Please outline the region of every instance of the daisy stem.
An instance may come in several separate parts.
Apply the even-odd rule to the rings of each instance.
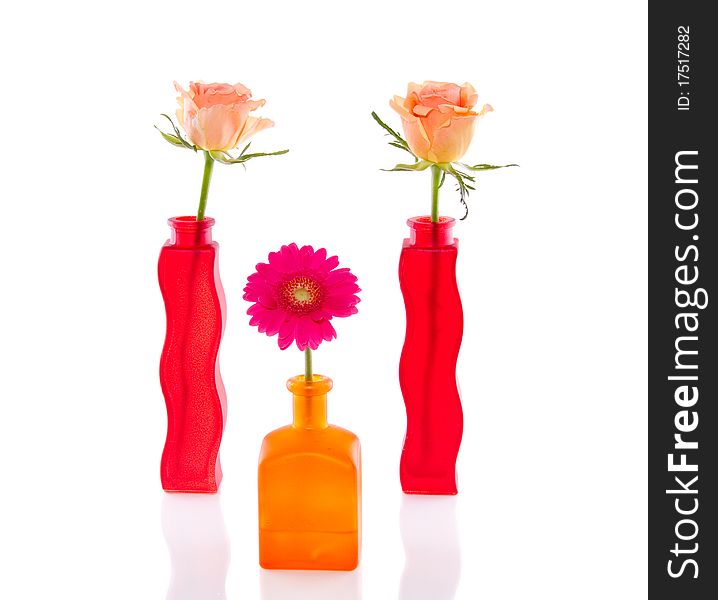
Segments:
[[[205,218],[205,213],[209,188],[213,170],[214,160],[206,149],[204,152],[205,158],[205,163],[202,184],[199,205],[196,221],[201,221]]]
[[[431,222],[438,222],[439,218],[438,204],[439,194],[439,188],[441,177],[441,169],[436,164],[432,164],[431,167],[432,180],[431,185]]]
[[[305,351],[305,381],[312,381],[313,377],[312,366],[312,351],[308,346]]]

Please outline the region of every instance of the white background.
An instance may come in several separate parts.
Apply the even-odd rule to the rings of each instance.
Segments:
[[[70,0],[6,5],[0,18],[2,198],[0,332],[0,595],[4,598],[164,598],[175,566],[171,598],[258,598],[400,600],[645,597],[646,593],[646,26],[646,2],[278,2],[82,2]],[[302,356],[249,328],[242,293],[245,278],[267,253],[290,241],[326,247],[357,274],[363,291],[359,315],[335,322],[340,337],[315,353],[315,370],[334,378],[329,420],[360,435],[364,462],[364,546],[361,570],[352,576],[295,579],[260,573],[257,561],[255,465],[262,436],[292,418],[286,379],[302,370]],[[388,99],[421,80],[470,81],[496,110],[481,121],[467,161],[519,164],[521,168],[481,174],[468,219],[456,227],[460,248],[459,278],[467,322],[458,371],[465,414],[465,435],[459,460],[460,494],[456,499],[403,501],[397,474],[405,415],[396,373],[405,324],[396,268],[407,217],[428,212],[430,174],[380,172],[403,159],[369,117],[373,109],[399,128]],[[257,113],[276,120],[276,127],[255,137],[256,150],[290,149],[289,155],[253,161],[247,167],[217,165],[209,199],[229,311],[220,365],[228,393],[229,415],[221,454],[225,477],[219,499],[163,499],[158,470],[166,423],[157,367],[164,336],[164,312],[156,275],[157,254],[168,235],[167,217],[195,212],[202,169],[202,157],[167,145],[151,126],[176,108],[172,80],[241,81],[268,104]],[[442,213],[459,217],[462,213],[451,184],[442,189]]]

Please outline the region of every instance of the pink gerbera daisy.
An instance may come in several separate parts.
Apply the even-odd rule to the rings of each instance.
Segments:
[[[278,335],[278,346],[283,350],[289,347],[294,341],[300,350],[317,349],[322,340],[329,341],[336,337],[336,332],[330,321],[334,317],[347,317],[358,312],[356,305],[360,300],[356,294],[361,290],[356,283],[357,279],[348,268],[337,268],[339,261],[337,256],[327,257],[327,251],[323,248],[316,251],[310,246],[299,247],[294,243],[280,247],[280,251],[269,253],[268,262],[256,264],[256,272],[249,276],[243,299],[255,303],[246,311],[251,317],[250,324],[268,336]]]

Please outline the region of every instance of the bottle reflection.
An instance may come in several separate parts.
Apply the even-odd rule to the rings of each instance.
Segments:
[[[401,580],[399,600],[453,600],[459,583],[461,567],[461,554],[456,517],[456,496],[415,496],[403,495],[400,513],[400,522],[401,534],[405,552],[405,565]]]
[[[171,563],[171,575],[167,596],[167,600],[191,600],[226,599],[225,583],[229,564],[230,546],[222,514],[219,495],[191,494],[165,494],[162,507],[162,521],[164,536],[168,547]]]
[[[361,578],[360,569],[351,572],[329,571],[291,571],[267,570],[261,569],[260,577],[261,600],[361,600]]]

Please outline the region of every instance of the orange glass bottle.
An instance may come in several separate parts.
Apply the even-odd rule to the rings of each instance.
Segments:
[[[359,439],[353,433],[327,423],[327,393],[332,389],[332,379],[315,374],[310,382],[300,375],[289,380],[286,385],[293,395],[294,409],[293,423],[269,433],[263,440],[258,470],[259,516],[259,545],[260,565],[265,569],[352,570],[358,566],[361,536],[361,472]]]

